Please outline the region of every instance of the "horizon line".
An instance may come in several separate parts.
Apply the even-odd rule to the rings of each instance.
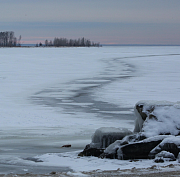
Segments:
[[[180,44],[101,44],[99,45],[106,46],[180,46]],[[35,45],[37,44],[33,43],[28,43],[30,44],[27,43],[25,44],[21,44],[21,46],[28,45],[32,45],[30,46]]]

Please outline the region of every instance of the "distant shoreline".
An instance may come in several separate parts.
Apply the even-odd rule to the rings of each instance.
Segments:
[[[148,45],[144,44],[145,45],[141,44],[100,44],[102,45],[97,47],[99,48],[100,47],[180,47],[180,45],[150,45],[146,44]],[[23,44],[20,46],[7,47],[3,47],[1,46],[0,48],[93,48],[98,46],[91,46],[90,47],[84,46],[58,46],[60,47],[54,46],[38,46],[38,47],[34,44]]]

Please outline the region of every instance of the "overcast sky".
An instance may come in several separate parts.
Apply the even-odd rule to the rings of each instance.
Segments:
[[[43,42],[44,44],[45,39],[54,39],[54,37],[59,37],[74,38],[85,37],[95,42],[99,42],[102,44],[157,44],[180,45],[180,0],[0,0],[0,31],[14,31],[16,36],[22,35],[22,43],[32,43]]]

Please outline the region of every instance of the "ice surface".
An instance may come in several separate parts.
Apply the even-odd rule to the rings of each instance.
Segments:
[[[179,68],[180,64],[179,56],[180,52],[180,47],[179,46],[175,47],[144,47],[130,48],[132,47],[122,49],[124,58],[119,55],[115,60],[119,62],[126,63],[127,68],[129,77],[127,79],[119,81],[119,80],[105,86],[101,89],[97,89],[97,92],[95,94],[95,98],[98,100],[104,100],[118,105],[121,107],[129,107],[133,108],[136,103],[140,100],[166,100],[170,101],[175,102],[179,101],[180,89],[180,77],[179,79],[180,72]]]

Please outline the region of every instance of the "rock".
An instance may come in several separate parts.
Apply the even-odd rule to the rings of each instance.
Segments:
[[[101,154],[100,158],[105,158],[116,159],[118,158],[117,151],[121,146],[134,142],[137,142],[145,139],[146,138],[143,134],[139,133],[136,134],[128,135],[123,138],[122,140],[118,140],[113,143],[106,148],[103,154]]]
[[[127,129],[123,128],[124,129],[119,128],[109,127],[103,127],[98,129],[97,129],[92,137],[92,141],[90,145],[91,147],[96,148],[104,148],[104,149],[117,140],[121,140],[122,139],[127,135],[129,135],[133,133]]]
[[[137,142],[130,144],[125,145],[120,148],[117,152],[118,156],[118,159],[124,160],[131,159],[147,159],[150,151],[161,142],[159,139],[158,141],[146,142]]]
[[[149,156],[150,158],[154,158],[156,155],[157,154],[161,152],[162,151],[166,151],[171,153],[174,154],[174,155],[176,159],[180,151],[180,136],[171,136],[170,134],[170,136],[166,138],[156,147],[150,151]]]
[[[146,137],[150,137],[158,135],[179,135],[180,133],[180,102],[172,103],[174,102],[160,101],[140,101],[135,105],[134,110],[136,117],[134,132],[143,132]]]
[[[89,146],[91,145],[86,145],[85,149],[77,155],[80,156],[92,156],[99,157],[104,151],[104,149],[93,148]]]
[[[55,175],[56,173],[57,172],[53,171],[49,174],[51,175]]]
[[[162,157],[156,157],[154,161],[154,162],[159,163],[164,163],[164,158]]]
[[[157,146],[161,141],[169,135],[160,135],[158,136],[157,136],[145,139],[141,141],[132,143],[125,145],[121,146],[117,151],[118,160],[119,159],[125,159],[123,160],[132,159],[147,159],[149,154],[151,150]]]
[[[175,161],[176,159],[173,153],[172,153],[165,151],[161,151],[160,153],[156,154],[154,162],[155,161],[157,163],[161,162],[164,161],[162,162],[167,161]]]
[[[127,135],[129,135],[133,133],[127,129],[123,129],[111,127],[103,127],[98,129],[97,129],[92,137],[92,141],[88,146],[87,144],[85,148],[80,154],[79,152],[78,156],[92,156],[99,157],[104,151],[104,149],[117,140],[121,140],[122,139]]]
[[[62,148],[65,147],[67,148],[70,147],[72,146],[69,144],[65,145],[63,145]]]

